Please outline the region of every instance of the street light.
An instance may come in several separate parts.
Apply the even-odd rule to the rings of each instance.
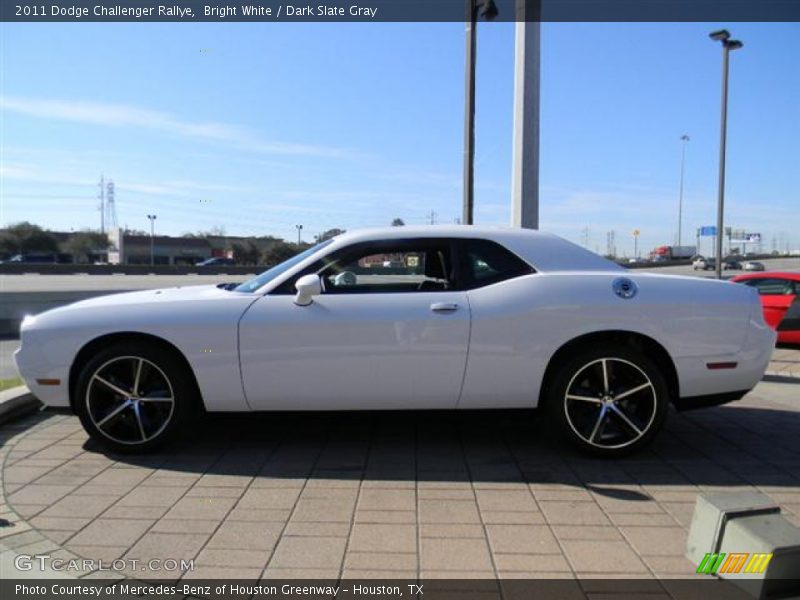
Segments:
[[[296,225],[296,227],[298,234],[298,242],[297,240],[298,247],[301,243],[301,232],[303,228],[303,225]]]
[[[690,139],[688,135],[684,134],[680,138],[683,143],[682,148],[680,175],[679,201],[678,216],[678,227],[677,246],[682,246],[682,206],[683,200],[684,178],[684,166],[685,160],[686,144]]]
[[[713,41],[721,41],[723,50],[722,80],[721,121],[719,172],[718,199],[716,249],[716,277],[721,280],[722,274],[722,246],[724,226],[724,198],[725,176],[726,141],[727,117],[728,89],[729,54],[731,50],[741,49],[744,44],[740,41],[730,39],[730,33],[726,30],[719,30],[708,34]]]
[[[148,214],[147,217],[149,219],[151,228],[151,241],[150,248],[151,262],[151,266],[155,265],[154,264],[154,225],[157,215],[153,214]]]
[[[479,15],[489,22],[498,16],[498,10],[493,0],[466,0],[466,20],[465,83],[465,126],[464,149],[462,223],[468,225],[473,224],[474,202],[474,177],[475,115],[475,82],[477,19]]]

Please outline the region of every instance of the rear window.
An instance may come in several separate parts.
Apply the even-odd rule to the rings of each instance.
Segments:
[[[485,240],[463,240],[461,247],[462,272],[465,279],[465,288],[472,289],[530,274],[536,272],[533,268],[517,256],[496,242]]]
[[[781,295],[794,294],[795,290],[794,281],[775,278],[766,278],[764,279],[750,279],[743,282],[747,285],[756,288],[760,295]]]

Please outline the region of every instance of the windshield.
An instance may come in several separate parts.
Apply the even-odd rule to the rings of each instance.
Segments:
[[[273,267],[253,278],[235,287],[233,291],[244,292],[253,292],[262,287],[304,260],[306,258],[332,243],[333,239],[329,239],[306,250]]]

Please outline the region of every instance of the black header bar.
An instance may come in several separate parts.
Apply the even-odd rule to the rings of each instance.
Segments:
[[[303,1],[269,0],[53,0],[0,0],[0,21],[13,22],[330,22],[464,22],[466,13],[466,0],[309,0]],[[499,13],[494,21],[591,22],[785,22],[800,21],[800,0],[494,0]]]

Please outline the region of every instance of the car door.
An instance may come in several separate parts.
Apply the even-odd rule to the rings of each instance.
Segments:
[[[254,303],[240,321],[240,357],[242,380],[248,402],[254,410],[287,410],[453,408],[457,404],[463,380],[469,338],[470,314],[466,293],[458,289],[453,261],[453,244],[446,240],[411,240],[362,243],[332,253]],[[318,273],[324,290],[306,307],[294,303],[293,284],[302,274]]]

